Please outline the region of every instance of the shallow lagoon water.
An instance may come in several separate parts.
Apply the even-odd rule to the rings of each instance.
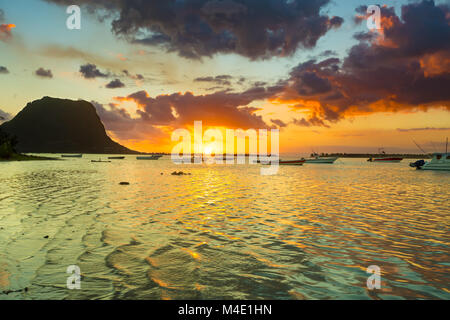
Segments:
[[[276,176],[260,176],[260,165],[176,165],[167,157],[154,161],[137,161],[134,155],[108,163],[91,163],[89,159],[99,159],[99,155],[88,155],[80,159],[56,161],[0,162],[0,299],[450,299],[450,172],[416,171],[408,166],[409,159],[397,164],[366,163],[365,159],[340,159],[333,165],[306,164],[302,167],[282,166]],[[370,291],[366,286],[368,275],[365,268],[374,264],[381,268],[381,289]],[[82,277],[80,290],[67,290],[68,265],[79,265]],[[170,176],[174,170],[190,172],[189,176]],[[125,180],[131,185],[118,185]]]

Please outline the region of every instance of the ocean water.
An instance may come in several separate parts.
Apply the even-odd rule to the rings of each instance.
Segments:
[[[138,161],[132,156],[109,163],[91,163],[89,159],[99,159],[93,154],[79,159],[56,161],[0,162],[0,299],[450,299],[450,172],[417,171],[408,167],[409,159],[397,164],[366,163],[365,159],[340,159],[334,164],[306,164],[302,167],[282,166],[276,176],[260,176],[260,165],[176,165],[167,157],[154,161]],[[369,275],[366,270],[371,264],[381,268],[381,289],[369,290],[365,284]],[[77,265],[81,271],[81,289],[69,290],[66,285],[69,265]],[[184,176],[170,176],[174,169],[192,173]],[[125,180],[131,185],[118,185]]]

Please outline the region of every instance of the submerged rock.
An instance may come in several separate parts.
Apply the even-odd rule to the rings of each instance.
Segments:
[[[170,174],[172,175],[191,175],[191,173],[185,173],[181,171],[177,172],[178,171],[175,171]]]

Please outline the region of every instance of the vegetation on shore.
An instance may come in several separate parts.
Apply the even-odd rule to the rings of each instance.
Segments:
[[[424,154],[383,154],[385,153],[377,154],[368,154],[346,153],[332,153],[330,154],[323,154],[321,155],[329,157],[350,158],[363,158],[384,157],[400,157],[406,159],[417,159],[428,158],[432,158],[432,155]]]
[[[18,161],[41,160],[57,160],[54,158],[44,157],[28,155],[21,154],[16,152],[15,147],[17,145],[18,141],[16,137],[12,137],[7,134],[0,129],[0,161]]]

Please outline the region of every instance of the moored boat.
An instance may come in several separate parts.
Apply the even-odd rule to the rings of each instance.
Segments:
[[[339,157],[332,157],[320,156],[316,155],[312,158],[305,159],[305,163],[326,164],[331,164],[335,162],[338,158]]]
[[[70,158],[82,158],[82,154],[77,154],[71,155],[67,154],[65,155],[61,155],[61,157]]]
[[[449,171],[450,171],[450,153],[434,153],[433,156],[432,160],[428,162],[423,161],[423,160],[415,162],[410,164],[411,167],[416,167],[417,169],[428,170]]]
[[[291,165],[302,166],[305,162],[307,160],[303,159],[298,159],[300,160],[280,160],[279,163],[281,165]]]
[[[113,160],[118,160],[125,159],[125,157],[123,156],[112,156],[110,157],[107,158]]]
[[[396,157],[381,157],[379,158],[370,158],[366,161],[371,162],[376,162],[393,163],[397,163],[402,161],[403,159],[404,158]]]
[[[369,162],[390,163],[397,163],[402,161],[403,159],[402,157],[388,156],[384,150],[384,148],[380,148],[378,149],[380,156],[376,157],[372,157],[367,160]]]
[[[139,160],[157,160],[163,156],[161,155],[152,155],[150,156],[137,156],[136,159]]]

